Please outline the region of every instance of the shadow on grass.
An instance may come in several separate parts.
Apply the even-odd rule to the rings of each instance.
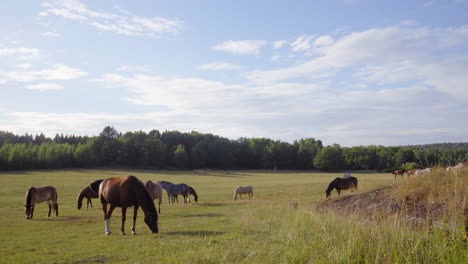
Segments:
[[[203,231],[178,231],[163,233],[166,235],[176,235],[193,236],[218,236],[224,234],[225,234],[225,232],[209,231],[205,231],[201,230]]]
[[[212,213],[208,213],[206,214],[202,214],[188,215],[184,215],[181,217],[188,217],[186,218],[191,217],[219,217],[224,215],[222,214]]]

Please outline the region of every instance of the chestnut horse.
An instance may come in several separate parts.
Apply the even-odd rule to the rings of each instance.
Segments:
[[[99,186],[99,195],[102,205],[102,209],[104,214],[105,226],[105,235],[111,235],[110,224],[110,218],[115,207],[122,207],[122,225],[121,227],[122,235],[126,235],[124,225],[126,218],[126,211],[128,207],[134,206],[134,210],[132,234],[136,236],[135,226],[138,208],[141,207],[145,215],[144,221],[153,233],[159,233],[158,218],[158,214],[152,198],[145,186],[137,177],[131,175],[124,178],[106,178]],[[107,210],[107,205],[110,204],[109,210]]]
[[[154,183],[150,180],[145,183],[145,185],[146,187],[152,197],[153,200],[158,199],[159,203],[159,214],[161,213],[161,209],[162,197],[162,189],[163,189],[162,185],[158,183]]]
[[[399,170],[395,170],[391,173],[394,174],[396,180],[397,175],[400,175],[402,179],[403,177],[403,176],[406,172],[407,174],[407,170],[403,169]]]
[[[98,198],[99,196],[97,192],[93,191],[91,187],[89,186],[87,186],[79,193],[77,201],[79,203],[77,204],[78,210],[80,210],[82,206],[82,201],[85,197],[87,200],[87,207],[86,209],[87,211],[90,204],[92,209],[93,207],[91,199],[92,198]]]
[[[51,214],[52,205],[57,217],[58,215],[57,192],[55,188],[51,186],[46,186],[37,188],[33,187],[29,188],[25,195],[25,206],[24,204],[26,215],[26,219],[32,219],[34,211],[35,205],[36,203],[40,203],[46,201],[49,207],[48,218]]]
[[[326,198],[330,197],[333,190],[335,188],[340,196],[341,190],[356,189],[357,189],[358,185],[358,181],[356,177],[350,176],[351,177],[343,178],[335,178],[329,185],[325,192],[326,192]]]

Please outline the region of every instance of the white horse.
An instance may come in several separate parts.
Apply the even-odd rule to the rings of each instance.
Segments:
[[[254,199],[253,187],[251,186],[240,186],[235,189],[235,190],[233,198],[235,200],[237,200],[237,197],[238,193],[241,200],[241,194],[246,194],[246,192],[249,196],[249,200],[252,199]]]
[[[153,200],[158,199],[159,201],[159,214],[161,213],[160,209],[162,201],[162,189],[163,189],[162,185],[158,183],[154,183],[150,180],[148,181],[147,181],[145,185],[151,196]]]
[[[455,166],[450,166],[446,168],[446,171],[451,171],[456,172],[464,167],[465,167],[464,163],[459,163]]]
[[[425,168],[427,169],[418,170],[414,173],[416,176],[421,175],[427,174],[431,172],[431,168]]]

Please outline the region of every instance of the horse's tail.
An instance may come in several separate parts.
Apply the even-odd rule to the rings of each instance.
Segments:
[[[56,190],[54,189],[55,196],[53,202],[53,207],[56,214],[57,217],[59,213],[58,210],[58,194]]]

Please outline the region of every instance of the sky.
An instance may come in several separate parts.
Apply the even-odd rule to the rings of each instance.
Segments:
[[[51,137],[58,134],[97,136],[105,126],[112,126],[120,132],[160,130],[199,131],[233,139],[263,137],[290,142],[304,138],[320,139],[327,146],[335,143],[345,146],[372,145],[392,146],[449,142],[468,142],[468,0],[379,1],[375,0],[279,1],[272,0],[198,1],[50,0],[44,1],[8,0],[0,2],[0,130],[21,134],[44,134]]]

